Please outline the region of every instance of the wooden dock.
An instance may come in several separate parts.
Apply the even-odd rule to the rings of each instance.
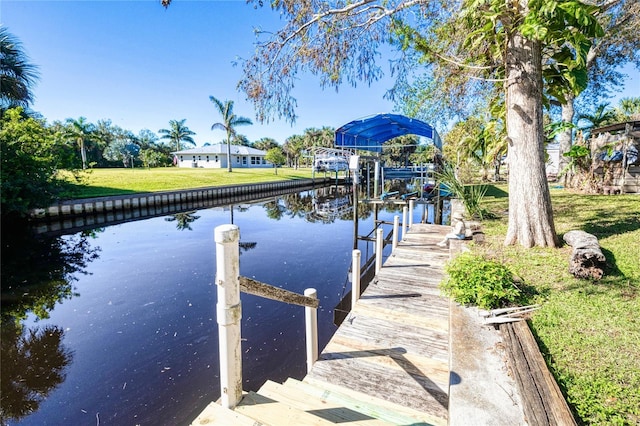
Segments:
[[[449,334],[449,298],[440,295],[438,286],[442,278],[444,262],[449,258],[449,250],[435,246],[451,228],[444,226],[415,223],[361,297],[355,307],[334,335],[307,376],[301,381],[289,379],[283,384],[267,381],[259,391],[246,393],[239,405],[231,411],[212,402],[193,423],[193,425],[213,424],[230,425],[315,425],[330,424],[379,425],[384,424],[407,425],[444,425],[448,424],[450,343]]]

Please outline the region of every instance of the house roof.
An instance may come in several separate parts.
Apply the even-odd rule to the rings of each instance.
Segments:
[[[381,152],[383,143],[396,137],[408,134],[413,134],[429,138],[440,149],[443,147],[439,136],[436,130],[429,124],[416,119],[396,114],[385,113],[375,115],[352,121],[344,125],[335,131],[335,147],[353,148],[377,152]]]
[[[227,155],[227,148],[226,144],[219,143],[221,144],[210,145],[172,152],[173,154],[180,155]],[[265,156],[267,152],[250,147],[239,145],[231,145],[230,149],[232,155],[244,155]]]
[[[596,135],[604,133],[612,133],[627,132],[627,126],[629,126],[629,134],[635,138],[640,138],[640,121],[630,121],[617,123],[594,129],[590,130],[592,135]]]

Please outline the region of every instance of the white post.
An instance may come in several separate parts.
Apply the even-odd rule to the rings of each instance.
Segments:
[[[382,268],[383,236],[383,229],[379,227],[376,231],[376,252],[375,271],[376,275]]]
[[[392,250],[395,250],[397,246],[398,242],[399,221],[399,216],[395,214],[394,219],[393,225],[392,244]]]
[[[214,235],[216,246],[216,280],[218,301],[217,306],[217,317],[219,336],[220,377],[221,391],[221,405],[226,408],[233,408],[239,403],[242,397],[242,369],[241,362],[242,358],[240,328],[241,310],[239,284],[239,228],[235,225],[222,225],[215,228]]]
[[[375,164],[374,173],[374,191],[373,196],[374,198],[378,197],[379,193],[379,189],[380,169],[380,164],[378,160],[376,160],[374,164]]]
[[[317,315],[317,308],[305,307],[305,319],[306,341],[307,372],[310,372],[315,362],[318,358],[318,338]],[[317,298],[317,289],[309,288],[304,290],[304,295],[308,297]]]
[[[351,310],[353,310],[360,295],[360,271],[361,255],[361,251],[355,248],[352,252],[352,295]]]
[[[404,241],[407,231],[407,223],[408,210],[406,204],[404,207],[403,205],[403,210],[402,229],[402,240]]]
[[[409,223],[408,221],[409,230],[413,225],[413,217],[414,205],[414,201],[415,200],[411,199],[409,201]]]

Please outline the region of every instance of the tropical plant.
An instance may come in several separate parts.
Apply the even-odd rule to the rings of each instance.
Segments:
[[[629,97],[620,99],[618,106],[614,110],[615,117],[616,121],[620,122],[640,119],[640,97]]]
[[[32,86],[38,81],[38,76],[37,66],[30,63],[21,43],[18,38],[11,34],[5,26],[0,25],[0,113],[9,108],[17,106],[27,107],[33,100]]]
[[[595,110],[592,114],[586,113],[580,114],[578,117],[578,128],[583,131],[585,141],[589,138],[590,132],[592,129],[597,128],[615,121],[615,111],[610,107],[608,103],[604,103],[597,106]],[[583,125],[579,125],[582,121]]]
[[[176,151],[180,151],[183,147],[183,143],[187,143],[195,146],[196,144],[191,136],[197,134],[192,131],[185,125],[186,119],[180,120],[169,120],[169,129],[159,129],[158,133],[162,134],[161,138],[170,141],[170,143],[175,144]]]
[[[435,173],[436,181],[446,189],[451,192],[453,196],[461,200],[469,217],[475,217],[482,219],[488,215],[487,211],[481,206],[481,202],[488,188],[486,185],[466,185],[457,177],[455,168],[449,164],[445,164],[439,172]]]
[[[227,152],[227,171],[232,173],[231,148],[232,138],[236,136],[235,126],[254,124],[249,118],[236,116],[233,111],[234,102],[229,100],[223,102],[212,96],[208,97],[222,116],[222,121],[214,123],[211,127],[211,131],[218,129],[226,132]]]
[[[66,121],[65,136],[73,141],[77,144],[81,154],[82,164],[82,170],[87,169],[87,155],[86,148],[87,144],[96,139],[96,127],[84,117],[80,117],[77,119],[68,118]]]
[[[46,207],[57,197],[64,188],[64,182],[57,178],[59,159],[55,157],[55,153],[60,151],[55,137],[51,130],[45,126],[44,121],[22,116],[22,107],[8,109],[0,119],[0,141],[1,153],[0,182],[1,208],[2,216],[11,215],[25,215],[30,209]]]

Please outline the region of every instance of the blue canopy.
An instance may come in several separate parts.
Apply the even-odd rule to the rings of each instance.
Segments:
[[[425,137],[430,138],[435,146],[440,149],[442,148],[441,140],[436,130],[428,124],[419,120],[396,114],[378,114],[361,119],[355,120],[344,125],[335,131],[335,147],[351,148],[378,152],[382,152],[382,144],[387,141],[396,137],[408,134],[413,134]]]

